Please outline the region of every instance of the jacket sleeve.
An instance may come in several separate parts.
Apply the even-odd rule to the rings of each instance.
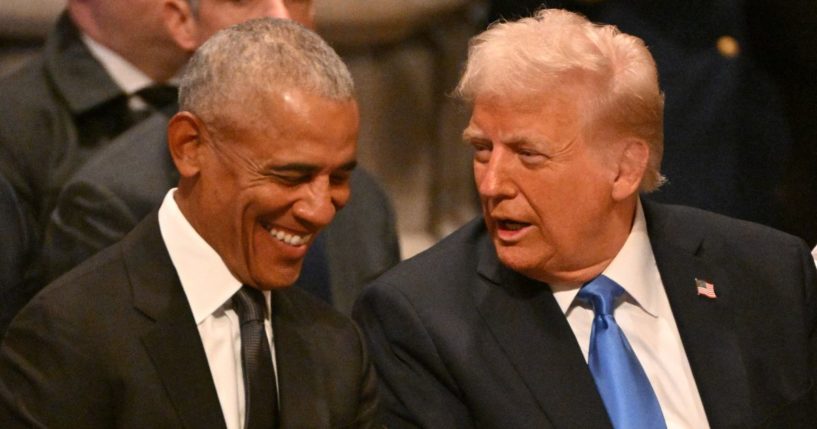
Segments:
[[[39,427],[58,428],[81,427],[109,427],[113,425],[113,407],[107,402],[112,396],[104,379],[105,369],[95,360],[95,348],[91,345],[80,324],[60,311],[60,302],[49,300],[40,295],[21,311],[7,332],[0,350],[0,427],[7,428]]]
[[[52,213],[47,224],[43,247],[43,259],[48,282],[53,280],[104,248],[119,240],[139,222],[140,218],[117,194],[103,186],[99,186],[85,181],[76,181],[68,184],[60,193],[56,207]]]
[[[439,355],[432,339],[408,299],[396,289],[387,284],[375,282],[365,290],[352,315],[364,331],[378,376],[381,401],[380,413],[382,422],[389,428],[467,428],[475,426],[453,379],[448,372],[443,358]]]

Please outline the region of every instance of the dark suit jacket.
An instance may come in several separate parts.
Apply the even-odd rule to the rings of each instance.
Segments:
[[[15,291],[15,301],[23,304],[46,283],[44,269],[38,255],[44,229],[62,186],[87,159],[139,120],[129,109],[128,98],[92,55],[80,37],[80,32],[65,12],[48,37],[42,55],[0,81],[0,171],[9,181],[17,194],[25,220],[32,233],[33,253],[25,260],[24,286]],[[12,317],[13,311],[0,316]],[[15,305],[12,310],[20,309]]]
[[[127,97],[92,55],[80,38],[80,32],[67,15],[63,14],[47,39],[42,55],[0,81],[0,170],[11,183],[35,224],[42,228],[62,186],[71,174],[93,153],[131,125]]]
[[[126,238],[66,275],[36,296],[11,324],[0,353],[0,427],[131,428],[220,428],[225,424],[200,337],[182,288],[161,237],[155,212],[143,221]],[[280,394],[281,428],[368,427],[374,412],[376,383],[360,332],[351,321],[303,291],[291,288],[272,291],[273,322]]]
[[[370,351],[381,381],[381,395],[388,427],[463,428],[606,428],[611,426],[575,336],[548,286],[501,266],[481,218],[463,227],[431,249],[386,273],[365,290],[353,314],[368,337]],[[813,428],[817,419],[817,285],[814,262],[801,240],[764,227],[689,208],[645,203],[646,220],[655,257],[710,425],[714,428],[780,427]],[[696,295],[695,278],[707,279],[715,285],[718,298],[713,300]]]
[[[170,157],[166,144],[167,117],[161,113],[155,114],[129,130],[92,158],[69,179],[59,197],[57,205],[50,218],[44,242],[44,260],[50,279],[56,277],[122,237],[141,219],[160,204],[167,191],[178,182],[178,175]],[[356,169],[351,178],[352,197],[324,232],[333,306],[348,315],[363,286],[400,261],[400,255],[394,215],[390,200],[382,189],[370,175],[361,169]]]
[[[0,332],[3,332],[10,321],[11,308],[19,308],[25,302],[17,302],[16,297],[20,295],[19,291],[23,286],[23,270],[25,262],[31,250],[31,234],[26,223],[14,190],[1,174],[0,176],[0,236],[4,242],[0,246]]]

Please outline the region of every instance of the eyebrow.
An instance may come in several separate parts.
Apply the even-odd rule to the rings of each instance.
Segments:
[[[467,127],[462,133],[461,139],[463,143],[469,143],[473,140],[488,140],[482,131],[476,128],[472,127]]]
[[[312,164],[300,163],[291,163],[278,166],[272,166],[270,170],[278,172],[297,172],[305,174],[312,174],[321,169],[321,167]],[[338,170],[347,171],[353,171],[357,166],[357,160],[352,160],[340,166]]]
[[[547,144],[549,142],[540,136],[535,136],[523,134],[511,134],[502,139],[502,143],[508,146],[517,147],[526,143],[537,145]],[[463,131],[462,136],[463,142],[467,143],[473,140],[481,140],[488,141],[490,140],[480,129],[469,127]]]

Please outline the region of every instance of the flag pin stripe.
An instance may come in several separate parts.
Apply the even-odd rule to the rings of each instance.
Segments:
[[[717,298],[715,291],[714,285],[707,281],[695,278],[695,282],[697,291],[697,295],[701,296],[701,295],[706,297],[710,299],[714,299]]]

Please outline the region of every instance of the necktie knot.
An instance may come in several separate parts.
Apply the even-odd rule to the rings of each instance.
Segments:
[[[616,429],[644,428],[667,428],[658,400],[646,374],[623,332],[612,315],[616,300],[624,293],[624,289],[610,278],[600,275],[582,287],[576,298],[593,305],[595,315],[591,332],[588,357],[588,365],[612,423]]]
[[[166,107],[176,103],[178,98],[178,88],[170,85],[160,84],[155,84],[144,88],[136,92],[137,95],[155,110],[161,110]]]
[[[263,322],[266,311],[266,303],[263,293],[259,290],[250,286],[243,285],[233,297],[233,305],[236,312],[242,325],[248,322]]]
[[[605,275],[600,275],[583,286],[577,295],[577,298],[592,305],[596,316],[607,316],[612,315],[616,300],[624,293],[624,289],[614,281]]]

